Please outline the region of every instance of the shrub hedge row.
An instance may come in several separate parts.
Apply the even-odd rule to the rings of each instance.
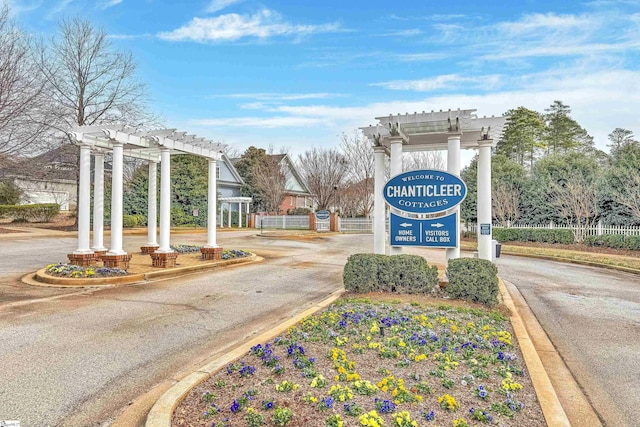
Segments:
[[[630,236],[609,234],[605,234],[600,236],[587,236],[584,241],[585,244],[596,247],[605,247],[619,249],[624,249],[637,251],[640,250],[640,236]]]
[[[0,218],[9,218],[17,222],[50,222],[59,212],[61,207],[57,204],[32,204],[30,205],[0,205]]]
[[[132,227],[143,226],[147,225],[147,218],[143,215],[129,215],[125,214],[124,216],[123,214],[123,227],[127,228]]]
[[[343,272],[343,281],[346,290],[358,293],[375,292],[420,293],[428,292],[439,283],[437,268],[429,265],[423,257],[415,255],[397,255],[391,256],[371,254],[354,254],[349,257]]]
[[[573,231],[566,229],[536,229],[514,228],[493,228],[493,238],[500,242],[518,241],[523,242],[535,242],[554,243],[571,244],[575,243]]]
[[[492,262],[483,259],[467,258],[449,259],[447,270],[447,275],[449,282],[444,291],[452,298],[461,299],[488,305],[493,305],[498,303],[497,297],[499,292],[497,272],[497,267]]]

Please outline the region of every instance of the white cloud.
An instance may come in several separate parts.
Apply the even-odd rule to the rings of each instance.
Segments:
[[[419,29],[415,28],[411,29],[399,30],[380,34],[380,36],[389,37],[410,37],[417,36],[423,34],[423,31]]]
[[[66,9],[68,5],[72,3],[75,0],[60,0],[49,12],[46,17],[48,19],[53,19],[55,15],[61,12]]]
[[[466,89],[479,87],[485,89],[493,89],[499,86],[501,80],[501,76],[495,75],[489,75],[474,77],[468,77],[455,74],[446,74],[430,78],[415,80],[398,80],[370,84],[373,86],[377,86],[392,90],[409,90],[421,92],[438,90],[447,88],[453,91],[458,92]]]
[[[396,55],[396,59],[406,62],[411,62],[434,61],[444,59],[453,55],[451,54],[435,52],[428,52],[426,53],[400,54]]]
[[[560,30],[564,32],[573,32],[577,28],[590,30],[592,26],[597,24],[598,20],[594,16],[584,15],[557,15],[552,12],[547,14],[537,14],[525,15],[520,21],[501,22],[495,26],[499,31],[515,35],[529,33],[536,31],[553,31]]]
[[[186,25],[169,32],[162,32],[157,35],[162,39],[173,41],[216,42],[227,41],[233,41],[243,38],[249,38],[268,39],[273,37],[294,36],[302,36],[316,33],[335,32],[340,30],[340,25],[335,23],[319,25],[303,25],[284,22],[278,12],[264,9],[253,15],[227,14],[209,18],[194,18]]]
[[[113,7],[122,3],[124,1],[122,0],[106,0],[104,1],[103,1],[100,7],[102,9],[107,9]]]
[[[4,2],[0,2],[1,7],[4,3],[9,7],[9,11],[13,16],[18,15],[22,13],[31,11],[39,8],[42,4],[44,0],[33,0],[29,1],[21,0],[5,0]]]
[[[206,13],[215,13],[241,1],[243,0],[211,0],[205,10]]]
[[[342,96],[339,94],[335,94],[323,92],[318,93],[299,93],[295,94],[279,93],[240,93],[221,95],[216,96],[231,98],[250,99],[254,99],[264,101],[290,101],[295,100],[318,99],[324,99],[338,96]]]
[[[321,125],[323,121],[318,118],[287,116],[282,116],[278,117],[234,117],[226,118],[204,119],[194,119],[189,122],[197,126],[220,127],[247,127],[270,128],[295,127],[301,127]]]

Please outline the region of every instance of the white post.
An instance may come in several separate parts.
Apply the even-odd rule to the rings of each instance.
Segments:
[[[228,209],[227,222],[228,228],[231,228],[231,203],[230,201],[227,205]]]
[[[374,254],[385,254],[386,233],[385,228],[385,201],[383,195],[383,190],[385,182],[385,148],[382,146],[374,146],[375,171],[374,172],[374,203],[373,212]]]
[[[107,255],[123,255],[127,253],[123,250],[123,159],[123,144],[118,142],[113,142],[112,161],[112,193],[111,216],[111,242],[110,249]]]
[[[148,218],[147,222],[148,226],[148,239],[147,246],[158,246],[157,241],[157,162],[152,161],[149,163],[148,184]]]
[[[93,240],[94,244],[93,249],[95,251],[106,251],[104,244],[104,153],[98,152],[94,154],[95,165],[94,172],[94,189],[93,212]]]
[[[170,149],[163,147],[161,149],[161,173],[160,208],[160,232],[159,247],[156,251],[156,253],[170,253],[174,251],[170,247],[170,230],[171,212],[170,214],[171,201],[170,168],[171,170],[170,159]]]
[[[239,202],[238,205],[238,228],[242,228],[242,202]]]
[[[478,255],[480,259],[492,260],[492,230],[491,226],[492,218],[491,200],[492,202],[491,187],[491,152],[492,140],[484,140],[479,143],[479,153],[477,179],[477,194],[478,198],[477,202],[478,226],[479,228],[477,236],[478,240]]]
[[[224,226],[223,219],[224,203],[221,203],[221,209],[219,215],[219,224],[220,228],[223,228]]]
[[[91,150],[89,145],[80,145],[80,165],[79,192],[77,200],[78,228],[78,243],[77,250],[72,254],[89,254],[93,253],[90,247],[90,172]]]
[[[403,148],[402,146],[403,142],[402,138],[398,137],[391,137],[390,140],[390,149],[391,153],[390,160],[390,172],[391,178],[403,172],[402,158],[403,152]],[[403,247],[395,247],[391,246],[390,250],[390,254],[392,255],[403,254]]]
[[[454,175],[459,176],[460,172],[460,135],[452,135],[448,137],[447,166],[447,172]],[[458,206],[446,213],[456,213],[457,217],[456,230],[457,247],[453,248],[446,248],[446,258],[447,264],[450,259],[455,259],[460,258],[460,217],[459,219],[460,206]]]
[[[217,195],[216,168],[216,159],[209,159],[208,166],[208,206],[207,229],[207,234],[208,238],[206,247],[210,248],[214,248],[218,247],[216,240],[216,217]]]

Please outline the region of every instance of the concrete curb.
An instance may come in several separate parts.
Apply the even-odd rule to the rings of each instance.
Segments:
[[[123,285],[135,283],[147,280],[172,277],[205,270],[210,270],[222,267],[262,261],[262,257],[252,254],[251,256],[226,260],[210,262],[205,262],[200,265],[194,265],[131,275],[99,278],[83,279],[79,279],[59,277],[52,276],[45,274],[45,269],[38,270],[36,273],[31,273],[21,278],[23,283],[35,286],[78,288],[111,285]]]
[[[526,364],[546,421],[549,426],[563,426],[572,427],[570,423],[534,345],[530,337],[522,319],[514,304],[513,300],[502,279],[499,279],[499,287],[505,304],[512,314],[510,320]]]
[[[335,301],[343,294],[345,290],[340,290],[333,293],[327,298],[301,313],[235,348],[222,357],[211,360],[206,364],[177,382],[158,399],[151,409],[146,420],[145,427],[170,427],[173,414],[178,405],[191,390],[210,376],[234,360],[246,354],[252,346],[269,341],[305,318],[326,307]]]
[[[552,261],[575,264],[608,269],[616,270],[633,274],[640,274],[640,270],[628,267],[600,263],[584,260],[575,259],[545,255],[514,253],[507,251],[505,252],[503,249],[502,253],[506,255],[524,257],[547,260]]]

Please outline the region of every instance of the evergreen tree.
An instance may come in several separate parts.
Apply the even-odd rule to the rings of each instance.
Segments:
[[[545,128],[545,124],[542,115],[536,111],[530,110],[524,107],[519,107],[505,112],[506,120],[506,125],[501,140],[497,143],[496,152],[504,155],[522,166],[526,166],[530,169],[533,165],[537,152],[545,146],[542,140]]]
[[[546,148],[547,154],[565,152],[573,150],[593,150],[593,139],[575,120],[570,117],[571,109],[560,101],[556,100],[549,108],[545,109],[545,113],[544,117],[546,125],[544,135],[544,141]]]

